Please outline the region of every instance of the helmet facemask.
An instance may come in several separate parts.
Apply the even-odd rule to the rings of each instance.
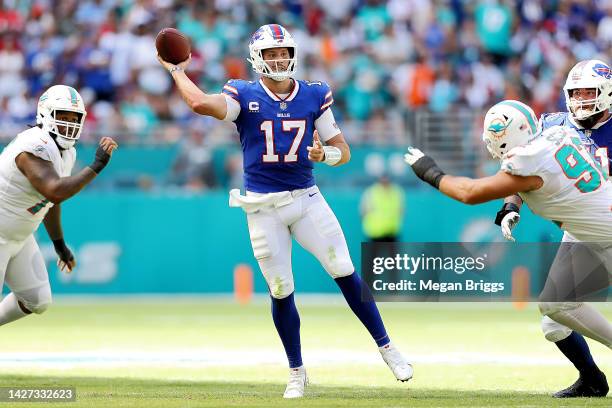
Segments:
[[[283,81],[291,77],[296,72],[296,63],[297,61],[295,48],[291,47],[281,47],[287,49],[290,58],[264,59],[264,54],[268,49],[255,50],[255,54],[257,54],[248,60],[253,64],[254,70],[262,75],[279,82]],[[283,67],[284,64],[287,68]]]
[[[59,146],[63,149],[68,149],[74,146],[77,140],[79,139],[82,127],[83,116],[81,113],[77,112],[61,110],[54,110],[52,113],[51,128],[49,131],[55,138]]]
[[[86,113],[82,99],[76,90],[70,87],[62,85],[57,85],[50,88],[40,97],[37,112],[37,124],[41,126],[42,130],[50,134],[62,150],[66,150],[72,148],[80,136],[86,116]]]
[[[582,120],[596,114],[604,111],[607,107],[599,106],[599,96],[600,90],[595,88],[587,88],[585,89],[580,88],[576,89],[569,89],[568,91],[569,108],[573,114],[576,120]],[[576,93],[592,96],[579,99],[576,98]]]

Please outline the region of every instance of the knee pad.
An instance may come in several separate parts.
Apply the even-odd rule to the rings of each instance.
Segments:
[[[566,338],[571,334],[572,330],[565,326],[553,320],[549,316],[544,316],[541,321],[541,328],[545,338],[549,341],[553,342],[557,342],[562,340]]]
[[[16,297],[23,306],[32,313],[41,314],[48,309],[52,302],[50,286],[47,283],[47,285],[40,287],[14,293]]]
[[[268,282],[268,284],[271,296],[276,299],[281,299],[285,298],[294,292],[294,286],[293,279],[289,279],[285,277],[279,277],[272,278],[272,282]]]
[[[549,316],[553,314],[558,312],[572,310],[577,308],[581,306],[583,302],[540,302],[538,305],[541,314],[545,316]]]
[[[259,229],[254,229],[250,236],[254,257],[258,260],[264,259],[270,257],[272,254],[272,252],[264,231]]]
[[[343,257],[343,259],[337,259],[324,265],[326,270],[333,279],[339,278],[351,275],[355,270],[354,266],[351,261],[350,257]]]

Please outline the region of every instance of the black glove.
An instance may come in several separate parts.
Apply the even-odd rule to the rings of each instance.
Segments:
[[[64,262],[64,263],[68,264],[74,260],[74,256],[71,250],[67,246],[63,238],[62,239],[52,240],[57,255],[60,261]]]
[[[440,182],[445,173],[438,167],[436,163],[431,157],[424,155],[414,161],[414,159],[423,154],[420,150],[412,148],[406,156],[405,154],[405,159],[408,163],[412,158],[412,162],[411,166],[414,172],[419,178],[428,183],[437,189],[439,189]],[[412,154],[413,151],[418,151],[417,155]],[[411,155],[411,157],[406,157]]]
[[[504,217],[508,214],[512,212],[520,213],[520,209],[516,204],[512,203],[504,203],[504,204],[501,209],[497,212],[495,220],[495,224],[501,227],[501,223]]]
[[[98,147],[95,153],[95,158],[92,164],[88,166],[96,173],[99,174],[109,162],[111,157],[104,149],[102,146],[98,146]]]

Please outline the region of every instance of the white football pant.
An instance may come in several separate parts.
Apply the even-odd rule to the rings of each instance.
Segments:
[[[543,317],[541,323],[542,330],[546,339],[552,342],[558,342],[568,337],[571,333],[574,330],[583,335],[591,338],[609,347],[612,347],[612,326],[602,314],[589,305],[579,302],[540,302],[539,307]],[[561,262],[564,264],[571,264],[573,260],[569,246],[560,249],[554,262]],[[562,242],[567,243],[580,242],[570,234],[566,232],[563,237]],[[609,249],[603,253],[602,262],[607,263],[604,259],[609,257]]]
[[[23,241],[19,242],[10,241],[6,242],[0,241],[0,281],[3,285],[5,282],[20,303],[31,312],[36,313],[41,313],[45,311],[51,303],[52,299],[50,286],[46,266],[41,252],[33,236],[31,235]]]
[[[305,249],[315,256],[332,278],[347,276],[353,273],[354,269],[343,232],[335,215],[323,197],[317,186],[311,188],[281,193],[273,193],[272,197],[280,197],[273,200],[265,200],[267,195],[247,192],[247,199],[261,199],[267,203],[256,210],[252,208],[246,213],[253,251],[273,297],[279,299],[289,296],[294,290],[294,282],[291,263],[292,236]]]

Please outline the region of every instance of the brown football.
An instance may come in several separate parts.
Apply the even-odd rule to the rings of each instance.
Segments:
[[[156,38],[156,48],[158,53],[162,58],[164,60],[173,64],[177,64],[187,59],[191,51],[190,40],[183,34],[179,31],[173,28],[163,28],[158,34]]]

